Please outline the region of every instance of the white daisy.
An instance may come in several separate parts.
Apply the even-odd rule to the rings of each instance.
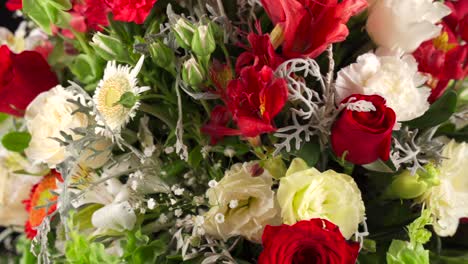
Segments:
[[[103,134],[109,136],[113,134],[120,134],[121,129],[136,115],[136,111],[140,104],[138,101],[130,108],[125,107],[122,105],[117,103],[125,93],[132,93],[136,96],[150,89],[149,87],[139,87],[137,76],[141,69],[144,61],[144,55],[139,60],[136,66],[132,70],[132,67],[127,65],[117,65],[115,61],[109,61],[105,69],[103,78],[99,83],[94,95],[93,100],[99,113],[96,116],[97,124],[102,127],[97,128],[97,133]]]

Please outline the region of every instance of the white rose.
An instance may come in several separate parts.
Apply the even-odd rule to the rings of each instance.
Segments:
[[[369,15],[366,27],[369,34],[375,43],[382,47],[395,50],[399,50],[410,53],[417,49],[422,42],[434,38],[440,34],[441,26],[434,25],[451,12],[449,8],[440,2],[434,2],[431,0],[377,0],[369,1]]]
[[[434,227],[435,232],[440,236],[452,236],[456,233],[460,219],[468,216],[468,179],[467,175],[468,167],[468,145],[465,143],[458,143],[452,140],[445,147],[441,155],[445,158],[439,168],[440,172],[439,177],[440,181],[440,185],[433,187],[422,197],[421,202],[425,203],[434,216],[435,220]]]
[[[272,225],[281,224],[278,214],[278,209],[274,198],[276,194],[271,190],[272,182],[272,176],[268,171],[260,169],[261,175],[254,175],[258,165],[257,161],[241,164],[239,163],[232,166],[225,174],[222,180],[217,183],[214,187],[209,189],[206,194],[208,198],[211,209],[203,216],[205,217],[204,226],[206,233],[225,240],[233,236],[241,235],[252,241],[260,242],[264,228],[267,224]]]
[[[430,89],[425,87],[421,87],[425,82],[425,78],[418,72],[417,63],[413,56],[407,55],[400,58],[399,56],[378,56],[373,53],[367,53],[358,57],[356,62],[346,67],[339,71],[336,81],[337,104],[347,97],[353,94],[358,94],[371,95],[376,94],[385,98],[387,106],[393,109],[399,122],[411,120],[424,114],[430,106],[427,100],[430,94]]]

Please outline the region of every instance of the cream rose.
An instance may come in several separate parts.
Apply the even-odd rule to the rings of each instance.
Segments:
[[[434,38],[439,35],[442,26],[434,25],[450,13],[450,9],[442,3],[431,0],[368,0],[369,4],[369,15],[366,27],[369,34],[376,44],[387,49],[398,50],[410,53],[417,49],[422,42]]]
[[[280,224],[281,222],[278,216],[279,212],[274,197],[274,193],[271,189],[272,183],[272,176],[268,171],[259,167],[258,162],[250,162],[246,163],[233,165],[225,174],[222,180],[206,192],[211,208],[204,216],[204,226],[206,233],[225,240],[233,236],[241,235],[254,242],[260,242],[264,228],[267,224],[272,225]]]
[[[432,213],[435,219],[434,224],[434,230],[440,236],[453,236],[456,232],[460,219],[468,216],[468,179],[467,175],[468,167],[468,145],[465,143],[458,143],[452,140],[445,147],[441,156],[445,157],[439,168],[440,172],[439,176],[440,184],[432,188],[424,194],[420,201],[425,203],[428,208]]]
[[[418,72],[417,63],[413,56],[407,55],[400,57],[395,55],[383,56],[378,56],[373,53],[367,53],[358,57],[356,62],[346,67],[339,71],[336,81],[337,104],[347,97],[353,94],[358,94],[371,95],[376,94],[385,98],[387,106],[393,109],[399,122],[411,120],[424,114],[430,106],[427,100],[430,94],[430,89],[425,87],[420,87],[425,83],[426,79]]]
[[[359,223],[364,220],[365,212],[365,208],[361,196],[361,192],[352,177],[329,170],[322,173],[314,168],[308,168],[307,164],[301,159],[294,159],[284,178],[281,178],[280,185],[278,190],[277,197],[281,210],[281,215],[284,223],[291,225],[301,220],[309,220],[313,218],[321,218],[326,219],[338,225],[344,237],[348,239],[358,230]]]
[[[27,157],[36,164],[45,163],[50,167],[54,167],[63,161],[71,154],[67,152],[66,148],[52,138],[62,138],[60,132],[62,131],[73,136],[75,138],[79,137],[72,132],[73,128],[88,127],[88,120],[87,116],[81,113],[72,114],[78,106],[66,100],[77,99],[76,95],[59,85],[48,91],[40,94],[30,104],[26,110],[25,118],[25,122],[32,137],[29,147],[25,151]],[[94,151],[87,149],[84,150],[80,158],[81,162],[85,162],[88,167],[96,168],[105,164],[109,158],[111,141],[104,138],[93,143],[90,148],[103,152],[94,157]]]

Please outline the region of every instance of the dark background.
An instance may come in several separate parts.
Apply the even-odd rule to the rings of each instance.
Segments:
[[[0,26],[9,28],[10,30],[14,32],[17,26],[20,21],[18,18],[14,18],[13,16],[13,12],[10,12],[5,6],[6,0],[0,0]]]

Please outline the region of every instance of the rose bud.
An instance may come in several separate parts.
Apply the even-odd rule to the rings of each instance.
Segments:
[[[385,99],[378,95],[363,95],[355,94],[343,100],[341,104],[347,104],[345,108],[335,122],[332,128],[331,135],[331,142],[333,150],[338,157],[344,157],[348,161],[359,165],[371,163],[379,159],[385,161],[389,159],[390,154],[392,131],[396,122],[396,116],[394,111],[385,105]]]
[[[212,26],[208,25],[200,25],[196,30],[191,43],[191,47],[194,53],[199,56],[203,57],[208,56],[215,51],[216,47],[216,44],[213,31]]]

